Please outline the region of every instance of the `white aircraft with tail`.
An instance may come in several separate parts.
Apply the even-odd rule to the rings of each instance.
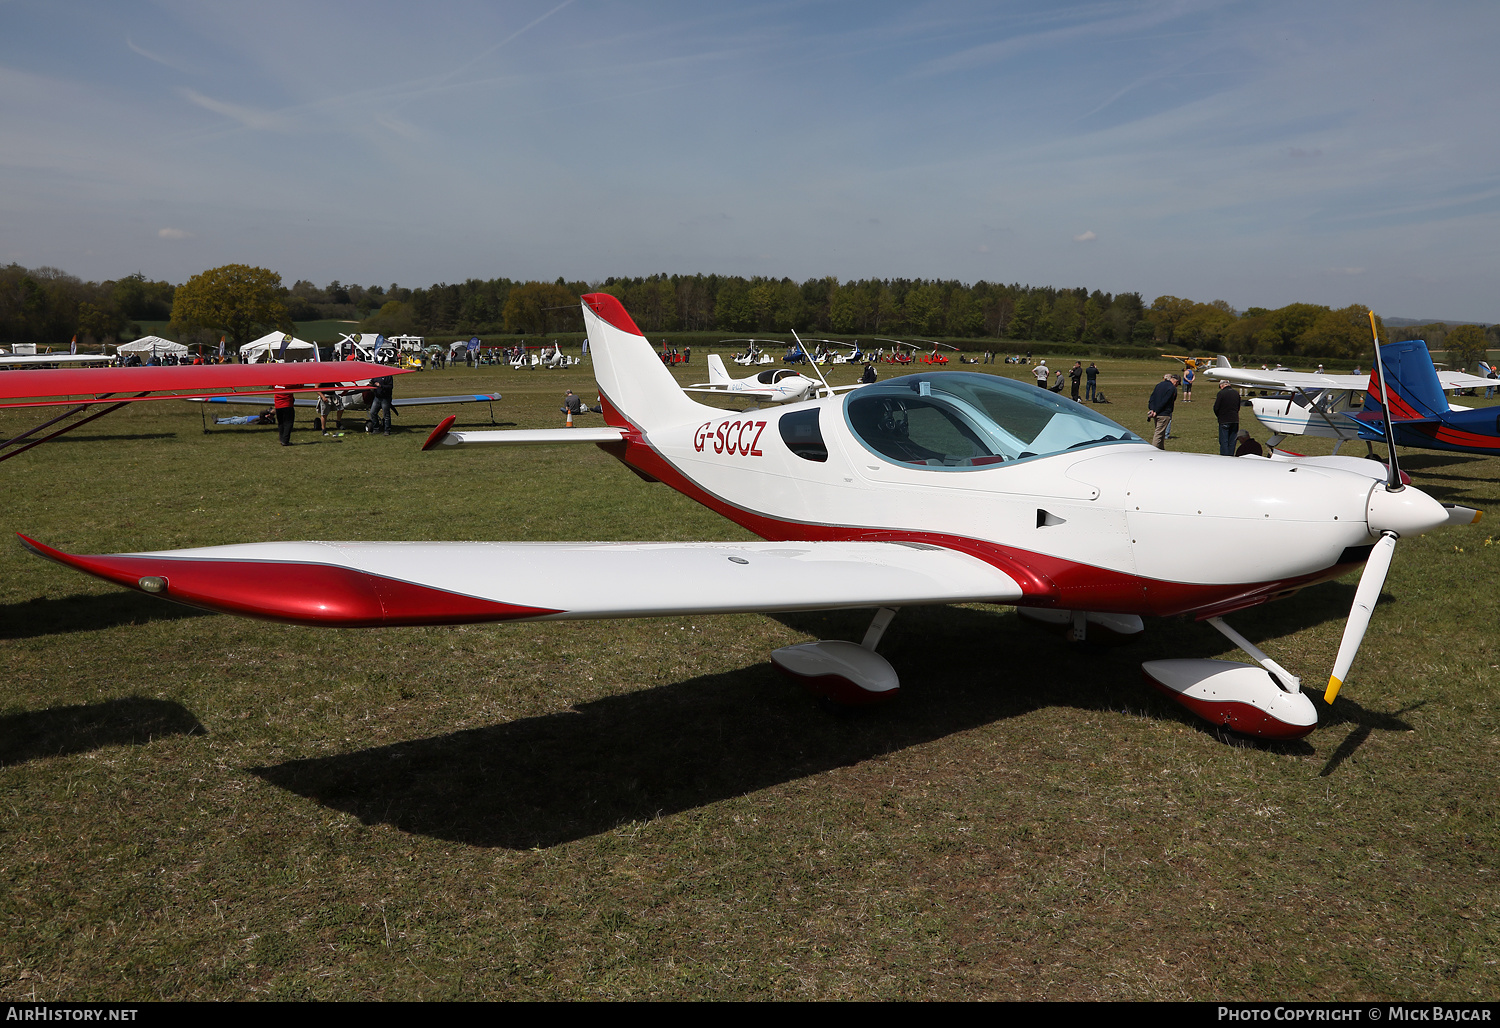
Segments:
[[[761,402],[782,404],[797,402],[838,391],[845,391],[856,388],[858,384],[832,387],[821,377],[814,379],[788,368],[766,370],[742,379],[734,379],[729,375],[721,357],[716,354],[708,354],[709,382],[682,387],[687,392],[715,393],[753,398]]]
[[[596,429],[448,432],[451,419],[435,430],[426,447],[573,441],[598,443],[641,476],[667,484],[768,540],[760,543],[473,543],[267,542],[148,553],[79,556],[23,539],[38,554],[123,585],[203,608],[293,623],[333,626],[419,625],[878,607],[863,641],[817,641],[774,651],[774,666],[815,690],[849,703],[888,699],[899,691],[897,671],[874,650],[897,608],[910,604],[1009,603],[1070,626],[1074,639],[1098,631],[1139,633],[1143,616],[1191,615],[1209,621],[1257,663],[1194,659],[1151,661],[1145,672],[1160,689],[1214,724],[1269,738],[1298,738],[1317,726],[1317,710],[1295,677],[1224,623],[1221,617],[1365,567],[1325,698],[1330,703],[1355,656],[1398,538],[1473,520],[1476,511],[1446,507],[1416,488],[1351,470],[1161,451],[1082,404],[1001,377],[962,372],[924,372],[767,411],[729,412],[700,404],[682,391],[617,299],[592,293],[582,303],[606,425]],[[1210,549],[1216,560],[1185,559]]]

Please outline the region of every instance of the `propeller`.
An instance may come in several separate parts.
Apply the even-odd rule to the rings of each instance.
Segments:
[[[1397,497],[1405,489],[1399,467],[1390,415],[1386,380],[1374,312],[1368,313],[1374,344],[1376,373],[1379,382],[1388,458],[1388,473],[1386,483],[1371,494],[1367,512],[1371,530],[1380,532],[1379,539],[1372,549],[1359,583],[1325,693],[1325,702],[1332,705],[1360,647],[1392,560],[1395,544],[1402,528],[1420,534],[1431,515],[1415,497],[1421,496],[1430,505],[1441,506],[1415,489],[1408,497]],[[1445,510],[1443,523],[1448,522]]]

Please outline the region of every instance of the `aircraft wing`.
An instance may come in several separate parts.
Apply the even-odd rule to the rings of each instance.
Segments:
[[[0,367],[28,365],[78,365],[112,363],[113,357],[100,355],[45,354],[41,355],[0,356]]]
[[[495,401],[503,399],[499,393],[447,396],[398,398],[391,401],[394,407],[450,404]],[[195,402],[267,406],[274,401],[266,396],[252,396],[229,395],[209,397],[188,397]],[[316,407],[318,402],[315,397],[302,397],[294,400],[294,405],[300,407]],[[344,396],[349,395],[350,390],[340,389],[334,390]]]
[[[359,627],[787,611],[968,602],[1016,602],[1024,593],[1015,580],[976,557],[933,545],[878,542],[628,543],[575,542],[537,543],[265,542],[159,552],[85,556],[71,555],[20,535],[21,543],[37,554],[97,577],[196,607],[290,623],[343,627]]]
[[[1237,368],[1209,367],[1201,373],[1209,379],[1228,381],[1232,384],[1252,388],[1284,390],[1349,390],[1362,392],[1366,390],[1369,380],[1368,376],[1319,374],[1287,371],[1264,371]]]
[[[344,384],[387,375],[408,373],[387,367],[356,362],[307,362],[298,364],[188,365],[169,367],[93,368],[8,371],[0,375],[0,407],[39,406],[79,403],[78,396],[92,397],[91,403],[106,397],[112,402],[152,399],[182,399],[223,394],[234,389],[266,393],[287,388],[303,391],[316,391],[316,384],[330,382]]]
[[[1485,378],[1461,372],[1451,371],[1438,371],[1437,373],[1442,389],[1446,391],[1493,387],[1497,385],[1497,380]]]

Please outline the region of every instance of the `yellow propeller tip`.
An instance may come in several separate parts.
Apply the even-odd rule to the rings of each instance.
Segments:
[[[1331,676],[1324,697],[1326,703],[1331,705],[1336,697],[1341,686],[1341,680],[1336,677]]]
[[[1471,524],[1476,524],[1482,519],[1484,512],[1481,510],[1476,510],[1475,515]]]

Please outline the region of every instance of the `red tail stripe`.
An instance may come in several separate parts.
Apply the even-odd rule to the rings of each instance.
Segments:
[[[617,329],[639,336],[644,336],[631,317],[617,298],[607,293],[585,294],[581,299],[595,314]]]

